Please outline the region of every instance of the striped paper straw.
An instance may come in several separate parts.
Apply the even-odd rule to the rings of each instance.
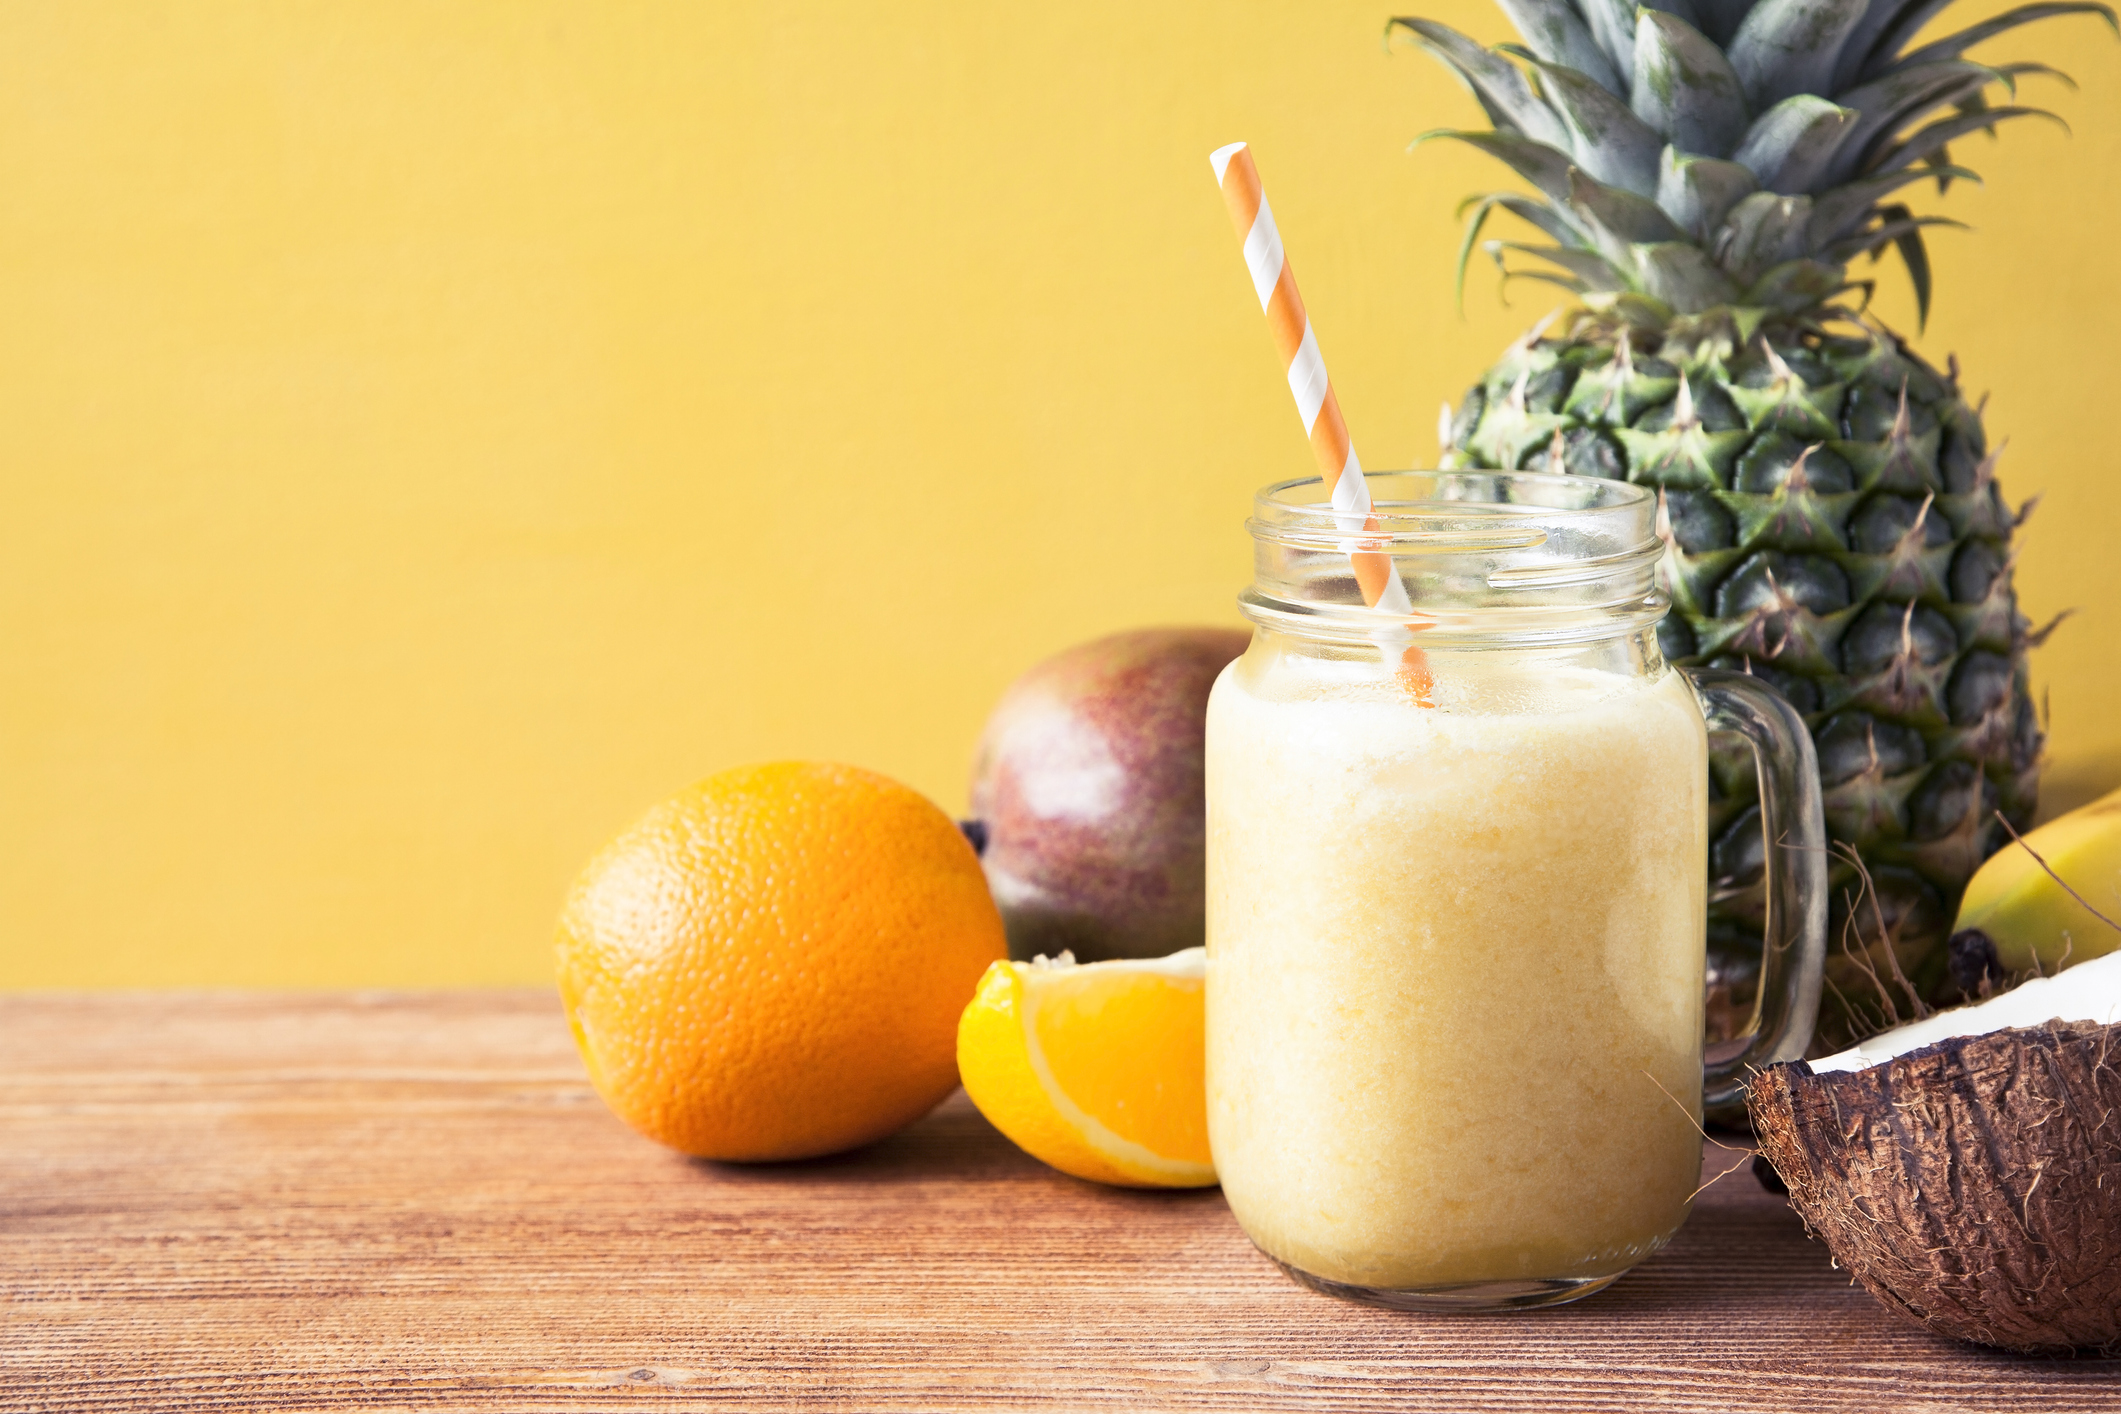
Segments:
[[[1412,607],[1391,556],[1376,548],[1379,529],[1367,485],[1247,143],[1239,142],[1217,149],[1209,157],[1241,244],[1243,253],[1340,529],[1357,536],[1345,541],[1364,604],[1391,614],[1411,617]],[[1422,650],[1408,645],[1400,655],[1399,676],[1417,700],[1428,706],[1432,682]],[[1393,647],[1380,643],[1390,658]]]

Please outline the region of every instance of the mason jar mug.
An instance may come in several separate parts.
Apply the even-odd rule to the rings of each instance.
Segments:
[[[1491,1309],[1552,1304],[1596,1291],[1664,1244],[1682,1223],[1700,1180],[1702,1110],[1735,1097],[1748,1068],[1802,1054],[1817,1010],[1825,926],[1824,828],[1811,743],[1801,718],[1768,686],[1742,674],[1674,669],[1658,652],[1655,499],[1643,488],[1599,479],[1518,473],[1415,472],[1370,475],[1374,514],[1353,533],[1315,478],[1268,487],[1255,502],[1255,581],[1240,600],[1255,637],[1213,689],[1207,735],[1207,1074],[1211,1146],[1226,1196],[1247,1235],[1300,1281],[1334,1294],[1412,1309]],[[1741,733],[1757,751],[1768,839],[1770,918],[1755,1025],[1745,1045],[1703,1067],[1708,734]],[[1396,572],[1412,611],[1365,608],[1350,551]]]

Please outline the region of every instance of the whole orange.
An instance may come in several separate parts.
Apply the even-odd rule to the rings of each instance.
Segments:
[[[948,816],[918,793],[864,769],[824,763],[778,763],[722,771],[658,806],[591,860],[566,901],[557,938],[559,989],[593,1082],[613,1111],[645,1135],[692,1155],[723,1160],[785,1160],[835,1152],[883,1137],[928,1111],[955,1087],[957,1021],[988,965],[1007,956],[1003,930],[975,853]]]

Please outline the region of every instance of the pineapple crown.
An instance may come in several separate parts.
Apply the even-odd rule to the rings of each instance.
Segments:
[[[1553,244],[1484,243],[1507,276],[1553,282],[1629,322],[1655,325],[1729,307],[1749,326],[1765,318],[1806,316],[1842,292],[1868,287],[1847,277],[1848,262],[1894,245],[1906,263],[1925,322],[1932,288],[1922,229],[1961,223],[1915,213],[1894,195],[1917,181],[1979,180],[1950,159],[1951,142],[2023,115],[2059,119],[2039,108],[1988,104],[1987,90],[1999,84],[2014,98],[2018,76],[2057,71],[2036,63],[1983,64],[1962,57],[1967,49],[2026,23],[2069,14],[2098,14],[2120,34],[2113,9],[2102,3],[2028,3],[1913,50],[1907,46],[1950,0],[1605,0],[1497,0],[1525,43],[1488,48],[1431,19],[1393,19],[1462,80],[1486,110],[1495,130],[1430,132],[1471,144],[1508,164],[1540,194],[1491,193],[1468,198],[1458,281],[1488,219],[1499,207],[1545,232]],[[1536,257],[1557,269],[1511,269],[1509,253]]]

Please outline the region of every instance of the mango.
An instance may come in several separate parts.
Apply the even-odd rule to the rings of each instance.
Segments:
[[[967,835],[983,843],[982,862],[1015,960],[1072,951],[1078,961],[1162,957],[1203,943],[1205,847],[1204,745],[1206,701],[1217,676],[1250,642],[1249,630],[1188,626],[1125,632],[1076,646],[1033,666],[1007,690],[984,729],[975,761]]]

